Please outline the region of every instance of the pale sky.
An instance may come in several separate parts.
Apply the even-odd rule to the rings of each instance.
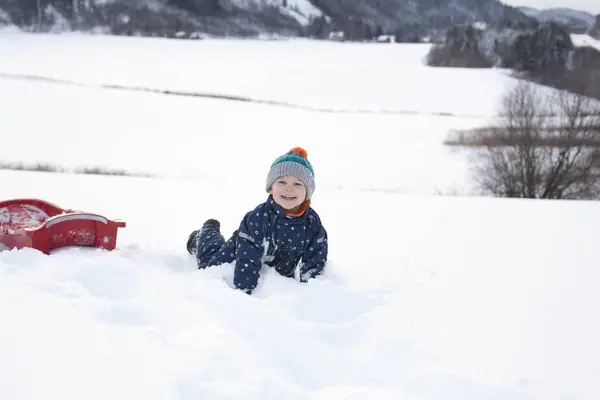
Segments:
[[[589,12],[596,15],[600,13],[600,0],[499,0],[504,3],[513,6],[526,6],[541,9],[561,7],[565,7]]]

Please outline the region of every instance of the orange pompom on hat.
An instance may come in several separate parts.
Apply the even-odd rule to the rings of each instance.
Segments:
[[[315,190],[314,171],[312,166],[308,160],[307,152],[304,148],[298,147],[294,147],[285,154],[277,158],[272,164],[268,173],[266,183],[266,189],[268,192],[273,183],[281,176],[294,176],[303,182],[307,189],[306,200],[310,199]]]

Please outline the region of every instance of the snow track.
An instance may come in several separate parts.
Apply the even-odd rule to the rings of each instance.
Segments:
[[[471,118],[483,118],[486,116],[480,115],[459,115],[442,112],[437,113],[433,112],[426,113],[404,110],[346,110],[342,109],[310,107],[296,104],[278,101],[260,99],[249,97],[230,94],[208,93],[186,91],[145,87],[127,86],[116,84],[95,84],[71,81],[67,80],[41,76],[16,74],[4,73],[0,73],[0,78],[42,82],[75,86],[108,89],[143,92],[157,94],[175,96],[190,97],[232,101],[282,107],[307,111],[327,113],[355,114],[408,115],[423,115]]]

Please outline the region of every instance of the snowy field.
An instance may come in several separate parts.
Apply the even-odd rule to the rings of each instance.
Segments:
[[[167,39],[156,39],[145,41],[134,38],[70,35],[65,33],[60,41],[54,36],[6,34],[0,36],[0,48],[3,54],[11,54],[0,59],[0,73],[58,79],[87,84],[107,84],[217,94],[245,96],[260,100],[280,101],[300,106],[329,110],[406,112],[421,113],[450,113],[465,116],[486,116],[495,111],[497,104],[496,94],[502,92],[511,79],[494,70],[423,69],[422,62],[429,48],[428,44],[397,46],[351,43],[316,43],[306,40],[261,41],[250,43],[244,40],[175,41]]]
[[[468,193],[470,188],[464,156],[441,145],[449,130],[482,125],[492,115],[504,87],[513,83],[504,72],[430,69],[421,65],[426,46],[315,43],[306,41],[264,42],[219,40],[196,42],[76,36],[37,36],[11,33],[0,35],[0,82],[1,128],[0,162],[49,162],[68,167],[94,165],[155,174],[153,178],[93,176],[0,170],[0,199],[33,197],[127,221],[114,252],[82,248],[62,249],[49,256],[30,250],[0,252],[0,399],[239,399],[590,400],[599,398],[600,324],[596,316],[600,293],[596,232],[600,221],[600,205],[595,202],[530,201],[435,195],[439,193]],[[262,185],[272,159],[294,146],[305,146],[315,168],[317,185],[313,203],[329,233],[330,261],[325,276],[303,285],[268,271],[251,297],[231,289],[232,270],[229,264],[199,272],[183,246],[189,232],[211,216],[220,219],[226,237],[235,229],[244,213],[267,198]],[[298,108],[103,89],[103,83],[245,96],[345,112],[310,111]],[[87,84],[82,86],[24,78],[34,76]]]
[[[584,46],[593,47],[599,50],[600,52],[600,40],[595,39],[590,36],[586,34],[575,34],[571,35],[574,45],[580,47]]]

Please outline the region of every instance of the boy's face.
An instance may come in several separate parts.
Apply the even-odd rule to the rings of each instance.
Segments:
[[[269,192],[273,197],[274,200],[278,205],[287,210],[297,210],[304,201],[306,197],[306,188],[302,181],[295,177],[291,176],[282,176],[275,180]]]

